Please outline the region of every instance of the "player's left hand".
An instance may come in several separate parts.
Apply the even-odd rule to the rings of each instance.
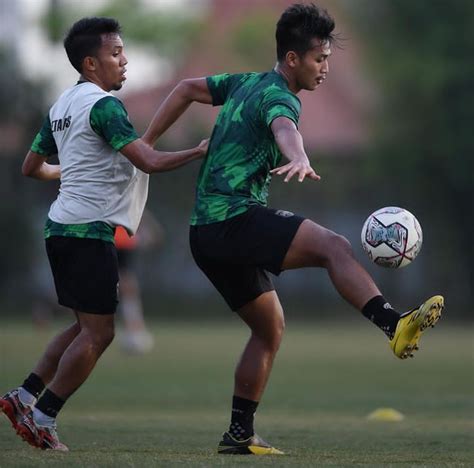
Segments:
[[[283,182],[288,182],[296,173],[298,176],[298,181],[303,182],[306,177],[316,181],[322,179],[314,170],[309,163],[309,161],[294,160],[284,165],[271,170],[270,173],[273,175],[281,175],[286,174]]]
[[[200,151],[202,157],[206,155],[208,150],[209,144],[210,139],[204,139],[206,140],[202,140],[198,146],[198,150]]]

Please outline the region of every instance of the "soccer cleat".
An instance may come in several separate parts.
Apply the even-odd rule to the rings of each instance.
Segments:
[[[271,446],[256,434],[247,439],[240,441],[235,439],[227,432],[225,432],[221,441],[218,446],[218,454],[241,455],[247,455],[251,454],[256,455],[283,455],[283,452]]]
[[[120,345],[123,351],[130,354],[144,354],[149,352],[153,349],[154,345],[154,337],[146,330],[141,331],[126,332],[121,336]]]
[[[442,296],[437,295],[430,298],[417,308],[401,316],[396,328],[394,336],[390,342],[390,346],[396,356],[403,360],[409,357],[413,357],[413,352],[419,349],[418,343],[421,335],[427,327],[433,327],[439,319],[444,306],[444,300]]]
[[[7,416],[11,423],[15,430],[22,417],[31,412],[31,407],[22,403],[19,397],[19,389],[14,389],[6,394],[0,398],[0,412],[2,412]]]
[[[17,434],[21,436],[24,441],[35,447],[45,450],[51,450],[67,452],[69,450],[67,446],[59,441],[56,429],[56,425],[50,426],[40,426],[35,423],[32,413],[30,412],[21,419],[17,426]]]

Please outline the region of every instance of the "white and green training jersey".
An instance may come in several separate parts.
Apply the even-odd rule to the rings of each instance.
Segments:
[[[137,139],[138,135],[129,121],[127,112],[119,99],[90,82],[81,82],[64,92],[50,110],[41,130],[37,135],[30,149],[44,156],[58,154],[61,170],[61,183],[58,197],[51,206],[48,217],[52,221],[53,235],[70,235],[76,237],[95,237],[94,230],[87,229],[89,224],[105,223],[107,227],[124,226],[131,234],[135,233],[142,215],[148,192],[148,175],[133,166],[129,160],[119,152],[124,146]]]

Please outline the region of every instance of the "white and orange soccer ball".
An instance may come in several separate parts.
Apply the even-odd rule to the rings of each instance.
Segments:
[[[368,217],[363,226],[361,234],[361,239],[363,248],[373,262],[383,267],[392,268],[399,268],[404,267],[411,263],[416,257],[421,249],[423,238],[421,226],[415,216],[407,210],[397,207],[385,207],[374,212]]]

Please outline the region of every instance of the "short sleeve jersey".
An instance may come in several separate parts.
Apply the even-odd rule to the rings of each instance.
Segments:
[[[45,238],[56,235],[70,237],[101,239],[113,242],[114,226],[124,220],[130,222],[131,230],[136,222],[129,219],[129,204],[133,202],[133,190],[140,185],[144,188],[138,191],[146,193],[147,179],[139,182],[133,179],[141,176],[126,158],[116,155],[124,146],[139,138],[129,120],[128,115],[121,101],[105,92],[94,97],[97,93],[95,86],[89,83],[80,83],[70,90],[60,102],[65,101],[58,112],[54,112],[54,106],[45,119],[42,128],[36,136],[31,146],[32,151],[46,157],[58,153],[61,166],[61,189],[57,200],[53,203],[45,229]],[[80,113],[74,112],[75,108],[80,108],[85,107],[84,113],[87,117],[87,122],[81,120]],[[63,112],[63,107],[74,108],[71,112]],[[90,109],[87,109],[87,99],[92,101]],[[75,107],[69,104],[78,101]]]
[[[223,106],[217,119],[210,141],[208,153],[201,167],[198,179],[195,204],[190,223],[194,225],[207,224],[222,221],[247,211],[252,204],[266,205],[271,177],[269,171],[277,166],[281,158],[281,154],[275,141],[270,125],[275,118],[283,116],[289,118],[298,126],[301,103],[297,96],[288,89],[287,83],[280,74],[273,71],[265,73],[225,74],[207,77],[207,83],[214,106]]]

